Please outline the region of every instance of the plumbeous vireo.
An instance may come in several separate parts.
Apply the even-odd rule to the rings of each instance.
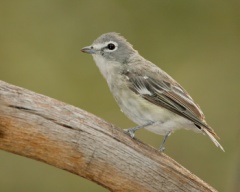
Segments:
[[[204,115],[200,108],[193,100],[183,87],[165,72],[155,65],[141,56],[125,38],[114,32],[110,32],[102,35],[95,40],[92,45],[82,48],[81,52],[92,54],[95,62],[107,82],[111,92],[120,107],[122,112],[139,126],[127,130],[131,137],[134,137],[134,132],[139,129],[144,128],[159,135],[165,135],[164,139],[160,147],[160,151],[164,150],[163,145],[170,133],[178,129],[183,128],[207,134],[217,147],[223,148],[217,140],[218,136],[210,126],[206,123]]]

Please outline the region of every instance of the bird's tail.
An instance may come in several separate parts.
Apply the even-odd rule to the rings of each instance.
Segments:
[[[205,132],[203,133],[206,133],[216,146],[220,148],[221,150],[225,152],[223,148],[219,142],[216,140],[219,139],[219,138],[213,130],[205,128],[201,129]]]

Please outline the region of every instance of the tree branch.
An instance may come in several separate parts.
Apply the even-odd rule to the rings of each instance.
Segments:
[[[130,191],[134,192],[145,191],[153,192],[166,191],[217,191],[191,173],[169,157],[146,145],[134,139],[132,139],[120,129],[87,112],[75,107],[37,93],[18,87],[0,81],[0,149],[46,163],[73,173],[99,184],[112,191]]]

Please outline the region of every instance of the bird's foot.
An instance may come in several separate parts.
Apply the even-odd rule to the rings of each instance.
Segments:
[[[134,138],[135,134],[135,132],[134,128],[129,128],[131,129],[124,129],[125,132],[130,135],[131,138]]]
[[[165,147],[161,145],[159,150],[162,154],[163,151],[164,153]]]
[[[129,134],[133,139],[135,135],[135,131],[137,131],[137,130],[151,125],[155,122],[148,122],[147,124],[141,125],[128,129],[124,129],[125,132]]]

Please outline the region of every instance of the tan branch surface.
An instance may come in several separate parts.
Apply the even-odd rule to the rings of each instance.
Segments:
[[[164,154],[161,154],[156,150],[134,139],[132,139],[120,129],[89,113],[80,109],[40,94],[0,81],[0,149],[43,162],[73,173],[99,184],[112,191],[133,192],[147,191],[151,192],[168,191],[217,191],[206,183]]]

